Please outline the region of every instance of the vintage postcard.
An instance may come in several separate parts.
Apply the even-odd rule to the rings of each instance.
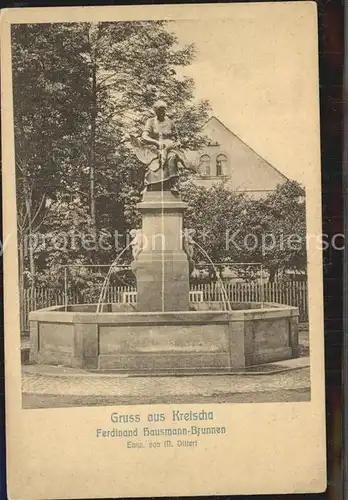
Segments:
[[[317,30],[317,15],[315,2],[9,9],[1,15],[1,47],[4,231],[5,346],[8,491],[10,499],[113,498],[323,492],[326,487],[322,250],[330,244],[322,235]]]

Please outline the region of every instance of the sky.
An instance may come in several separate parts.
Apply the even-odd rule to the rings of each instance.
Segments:
[[[213,109],[213,114],[245,142],[284,174],[305,184],[310,182],[311,163],[318,161],[318,101],[317,96],[316,39],[315,25],[300,16],[266,16],[264,10],[253,9],[248,16],[225,19],[180,20],[170,22],[169,29],[177,35],[180,44],[195,43],[197,54],[193,64],[181,70],[182,74],[194,78],[196,85],[196,99],[209,99]]]

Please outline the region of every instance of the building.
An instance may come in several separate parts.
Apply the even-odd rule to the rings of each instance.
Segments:
[[[207,121],[202,130],[202,134],[210,139],[210,144],[196,154],[194,161],[198,171],[196,178],[196,182],[200,185],[209,188],[215,183],[223,181],[226,187],[232,190],[247,192],[250,196],[257,198],[267,195],[276,189],[277,185],[285,182],[289,179],[269,163],[252,149],[230,130],[219,120],[213,116]]]

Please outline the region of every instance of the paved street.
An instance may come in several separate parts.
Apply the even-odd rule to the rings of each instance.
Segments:
[[[23,372],[23,404],[24,408],[102,405],[133,404],[138,404],[210,402],[214,403],[231,402],[304,401],[310,399],[310,374],[308,367],[281,373],[262,375],[232,375],[144,377],[132,377],[112,375],[76,376],[69,374],[57,376],[53,375]]]

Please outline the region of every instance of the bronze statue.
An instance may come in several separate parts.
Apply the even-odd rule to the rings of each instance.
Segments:
[[[170,118],[166,116],[166,103],[161,100],[154,103],[154,108],[155,116],[147,120],[144,129],[140,143],[135,149],[135,153],[140,161],[147,165],[144,183],[145,187],[144,191],[166,191],[170,190],[175,195],[179,194],[177,183],[179,175],[179,166],[186,168],[193,168],[188,166],[184,153],[180,149],[180,144],[177,129],[174,122]]]

